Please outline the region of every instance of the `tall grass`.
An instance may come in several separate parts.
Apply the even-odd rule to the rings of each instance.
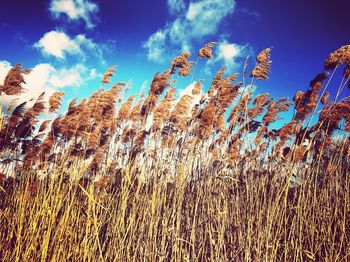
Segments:
[[[342,98],[342,91],[349,79],[349,45],[331,53],[325,62],[325,70],[310,82],[310,88],[305,92],[298,91],[291,103],[287,98],[273,99],[267,94],[254,94],[252,86],[268,78],[271,64],[270,48],[265,49],[257,56],[256,63],[250,74],[250,84],[246,84],[247,70],[245,66],[242,82],[236,82],[237,74],[225,76],[224,67],[216,74],[208,91],[203,93],[202,82],[191,83],[177,98],[174,79],[176,74],[186,77],[191,75],[192,64],[189,53],[183,53],[173,60],[169,69],[154,76],[147,96],[141,93],[123,99],[128,87],[127,83],[117,83],[107,90],[102,88],[78,104],[73,99],[66,113],[49,122],[38,123],[38,117],[46,111],[55,112],[59,109],[63,93],[54,93],[47,102],[43,93],[30,107],[23,103],[7,110],[1,121],[0,146],[1,161],[0,172],[0,260],[11,261],[229,261],[350,261],[350,192],[349,159],[350,97]],[[17,64],[8,74],[0,90],[9,96],[22,92],[23,75],[30,72]],[[334,99],[330,102],[328,90],[334,76],[344,64],[343,80]],[[281,112],[289,111],[292,106],[295,110],[292,119],[279,129],[272,129]],[[211,58],[215,43],[209,43],[199,51],[197,61]],[[102,79],[102,86],[110,84],[116,68],[111,66]]]

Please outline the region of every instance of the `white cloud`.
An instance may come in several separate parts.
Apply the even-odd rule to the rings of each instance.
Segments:
[[[81,19],[85,21],[87,28],[92,28],[96,25],[92,22],[94,14],[98,12],[99,8],[96,4],[88,0],[52,0],[50,4],[50,10],[53,15],[56,19],[60,17],[63,13],[67,16],[69,20],[74,21]]]
[[[96,69],[91,69],[89,73],[89,78],[92,79],[93,79],[100,76],[102,79],[102,75],[98,74],[97,75]]]
[[[181,12],[185,9],[185,4],[183,0],[169,0],[167,1],[168,5],[170,14],[175,14]]]
[[[11,69],[11,64],[7,61],[0,61],[0,86],[3,83],[8,71]]]
[[[147,50],[147,56],[150,61],[159,62],[163,62],[164,60],[166,49],[165,41],[166,39],[166,35],[163,31],[159,31],[152,35],[151,35],[147,42],[143,45]]]
[[[237,70],[241,65],[242,60],[246,57],[251,54],[252,51],[248,45],[240,45],[235,43],[231,43],[227,40],[223,38],[214,49],[214,53],[213,58],[207,61],[206,64],[206,69],[208,73],[212,65],[220,63],[220,65],[224,64],[228,70],[233,71]]]
[[[149,60],[155,61],[154,57],[157,57],[159,53],[164,53],[173,49],[179,50],[180,47],[183,51],[189,51],[194,40],[199,41],[206,37],[217,34],[221,22],[228,16],[233,13],[235,5],[235,0],[202,0],[194,2],[190,2],[186,10],[184,10],[185,6],[181,4],[182,1],[169,1],[168,2],[170,12],[176,12],[177,18],[150,36],[143,46],[147,51],[147,56]]]
[[[33,68],[33,72],[27,76],[28,85],[35,83],[39,89],[44,90],[48,87],[50,87],[55,89],[59,88],[79,86],[83,81],[83,75],[86,71],[82,65],[76,65],[71,68],[67,68],[55,69],[52,65],[48,64],[39,64]]]
[[[189,26],[191,30],[191,34],[195,37],[201,37],[209,35],[216,34],[218,29],[219,25],[224,18],[233,12],[235,4],[234,0],[203,0],[198,2],[190,3],[186,17],[187,21],[189,22]]]
[[[76,54],[81,53],[81,49],[79,45],[73,40],[68,37],[64,32],[55,31],[51,31],[49,32],[44,34],[44,35],[38,42],[34,44],[34,47],[41,49],[42,54],[50,55],[54,56],[58,58],[64,59],[66,54]]]
[[[229,43],[225,41],[220,43],[219,44],[217,48],[217,55],[215,56],[213,61],[220,61],[220,60],[224,61],[225,65],[230,68],[234,68],[237,63],[237,59],[240,58],[245,57],[247,54],[247,50],[245,46],[242,46],[238,44],[233,43]]]
[[[89,52],[103,61],[102,55],[102,51],[98,44],[95,43],[91,40],[85,37],[85,35],[80,34],[73,38],[72,38],[65,33],[61,31],[51,31],[44,34],[42,38],[36,43],[35,42],[34,47],[40,50],[43,55],[50,55],[55,57],[59,59],[65,59],[66,55],[77,55],[84,60],[86,59],[85,52]]]
[[[46,63],[42,64],[39,64],[35,66],[30,74],[25,77],[27,84],[23,86],[29,89],[29,90],[41,92],[47,89],[54,89],[54,90],[67,87],[76,87],[80,86],[83,82],[95,78],[97,75],[95,69],[88,70],[84,65],[80,64],[75,65],[69,68],[65,67],[58,69],[51,65]]]
[[[3,105],[7,104],[11,101],[15,99],[17,104],[37,97],[43,92],[45,92],[47,97],[54,92],[62,88],[71,87],[77,87],[86,81],[94,78],[98,76],[95,69],[88,69],[80,63],[70,68],[63,67],[58,69],[47,63],[37,64],[32,70],[31,73],[25,76],[26,84],[22,84],[26,91],[22,94],[18,96],[8,96],[4,95],[0,96]],[[5,77],[12,66],[6,61],[0,61],[0,83],[2,84]]]

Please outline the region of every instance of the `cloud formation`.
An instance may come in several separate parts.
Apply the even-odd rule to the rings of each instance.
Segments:
[[[77,35],[76,37],[72,38],[62,31],[51,31],[44,34],[42,38],[36,43],[35,42],[34,47],[40,50],[43,55],[50,56],[54,56],[54,57],[62,60],[66,58],[66,55],[77,55],[84,60],[86,59],[85,51],[89,52],[103,60],[102,55],[102,51],[98,44],[87,38],[82,34]]]
[[[4,61],[0,61],[0,84],[4,84],[3,83],[8,71],[10,70],[11,66],[11,65],[8,61],[2,60]]]
[[[143,47],[146,48],[147,52],[147,58],[151,61],[157,62],[161,63],[165,61],[166,46],[166,42],[167,35],[164,31],[160,30],[150,36],[148,40],[144,43]]]
[[[181,49],[184,51],[189,51],[193,41],[200,41],[205,37],[211,36],[217,34],[220,25],[224,19],[234,12],[235,0],[202,0],[194,2],[192,0],[187,7],[182,0],[168,0],[169,13],[176,15],[174,20],[166,25],[150,36],[143,46],[147,51],[147,57],[150,61],[159,62],[159,58],[164,57],[167,53],[173,49]]]
[[[43,64],[39,64],[34,67],[32,72],[26,77],[27,84],[27,88],[32,90],[35,88],[41,91],[47,88],[51,89],[55,89],[67,87],[76,87],[82,84],[87,76],[87,70],[82,64],[78,64],[70,68],[62,67],[64,68],[57,69],[53,66],[49,64],[45,63]]]
[[[252,51],[248,45],[240,45],[235,43],[231,43],[227,40],[223,38],[214,49],[214,54],[213,58],[207,61],[207,66],[211,67],[211,66],[215,64],[220,63],[220,65],[224,64],[228,70],[232,71],[237,70],[240,66],[242,61],[245,57],[250,55]]]
[[[185,10],[185,4],[183,0],[169,0],[167,1],[170,14],[174,14],[173,15],[181,12]]]
[[[87,0],[52,0],[50,4],[49,10],[50,10],[54,18],[58,19],[62,15],[66,15],[69,21],[76,21],[80,19],[83,19],[85,23],[87,28],[92,28],[96,25],[93,22],[96,13],[98,12],[99,8],[97,4],[91,1]]]

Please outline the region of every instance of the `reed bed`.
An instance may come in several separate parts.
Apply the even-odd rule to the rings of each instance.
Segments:
[[[324,71],[314,77],[307,90],[297,92],[291,102],[286,98],[273,99],[268,93],[259,94],[258,83],[268,78],[271,66],[271,48],[264,49],[256,58],[255,64],[250,73],[246,63],[239,83],[237,74],[227,75],[224,67],[218,71],[209,87],[204,87],[202,81],[192,82],[180,95],[176,95],[176,78],[181,77],[194,78],[193,62],[190,53],[183,53],[174,58],[168,70],[155,75],[146,94],[126,95],[130,85],[124,82],[111,83],[117,67],[108,68],[101,82],[102,87],[88,98],[72,100],[64,114],[59,115],[63,92],[56,92],[47,99],[43,93],[35,100],[8,107],[0,116],[0,261],[290,261],[350,261],[350,138],[350,98],[343,95],[350,78],[350,46],[344,46],[329,55],[324,64]],[[0,93],[10,96],[22,93],[26,74],[31,72],[19,64],[11,69],[0,88]],[[199,49],[197,61],[211,59],[216,42],[211,42]],[[294,112],[290,120],[278,129],[275,123],[283,112]],[[335,95],[328,92],[336,74],[341,74],[342,80]],[[41,120],[47,113],[58,116],[51,120]]]

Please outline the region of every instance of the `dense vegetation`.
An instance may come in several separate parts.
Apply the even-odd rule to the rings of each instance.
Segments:
[[[203,59],[210,59],[216,43],[209,43],[199,50],[197,62],[189,61],[190,53],[182,53],[172,61],[169,69],[154,76],[147,95],[141,94],[124,97],[129,87],[127,83],[120,82],[107,89],[116,68],[111,66],[103,76],[102,87],[86,99],[71,101],[65,114],[50,119],[59,110],[64,92],[56,92],[47,99],[44,93],[35,100],[8,107],[0,116],[0,260],[5,261],[96,261],[350,261],[350,138],[350,98],[343,94],[350,78],[350,46],[344,46],[329,55],[324,64],[324,70],[311,81],[309,89],[297,92],[292,102],[285,98],[273,99],[267,93],[259,94],[258,82],[268,78],[271,64],[269,47],[257,56],[254,67],[248,75],[248,62],[244,66],[240,83],[237,74],[225,76],[225,67],[218,71],[209,88],[204,88],[201,81],[192,83],[177,97],[176,92],[177,77],[194,77],[192,65]],[[31,72],[18,64],[9,71],[0,90],[2,95],[13,96],[22,94],[25,75]],[[280,114],[294,109],[293,117],[278,129],[274,124]],[[329,94],[329,87],[343,68],[342,79],[336,94]],[[49,112],[49,120],[42,121]]]

